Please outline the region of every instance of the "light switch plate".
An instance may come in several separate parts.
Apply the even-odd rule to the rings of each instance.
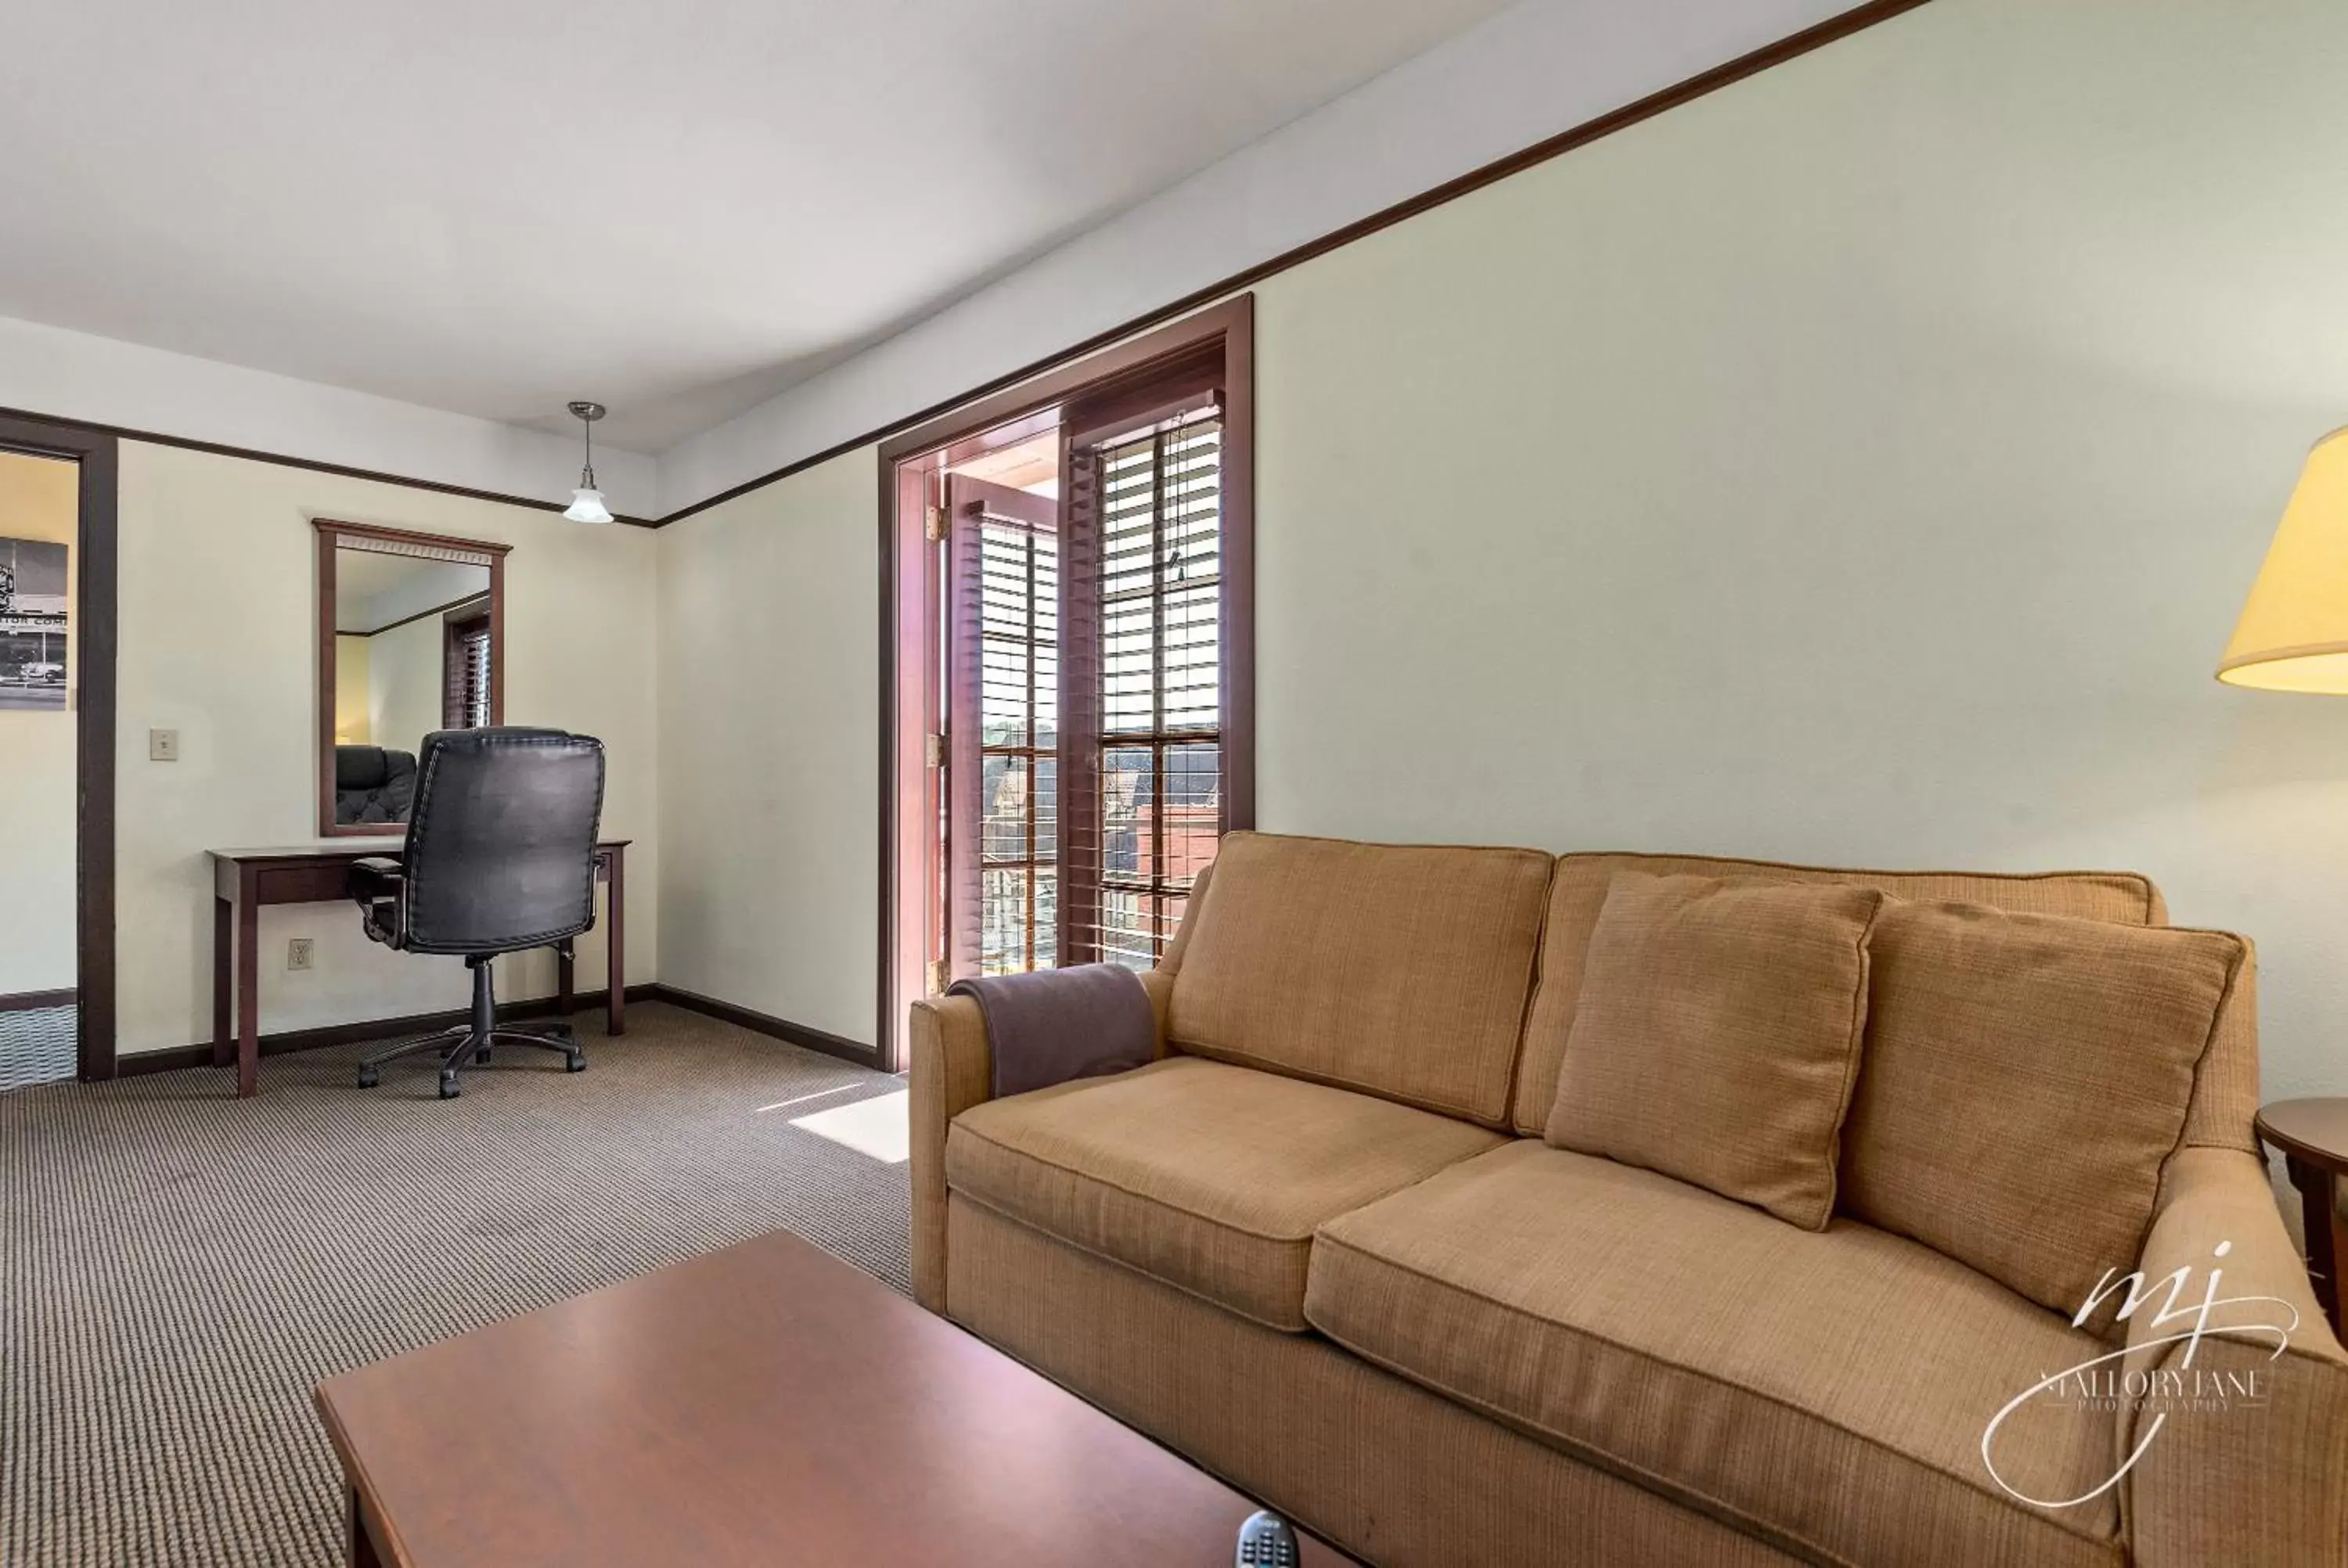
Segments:
[[[289,940],[287,955],[287,969],[297,971],[309,970],[313,968],[314,949],[314,938],[295,938]]]
[[[179,733],[174,729],[149,729],[149,761],[176,762],[179,758]]]

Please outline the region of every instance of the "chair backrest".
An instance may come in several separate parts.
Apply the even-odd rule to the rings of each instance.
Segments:
[[[367,745],[337,745],[335,752],[335,820],[340,824],[405,823],[410,816],[417,766],[413,753]]]
[[[604,751],[600,740],[552,730],[490,727],[429,733],[421,747],[416,803],[405,853],[405,947],[411,951],[458,954],[498,953],[546,945],[583,931],[592,924],[593,865],[604,779]]]

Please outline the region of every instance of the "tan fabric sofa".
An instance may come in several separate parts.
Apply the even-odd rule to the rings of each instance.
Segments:
[[[1133,1071],[990,1102],[988,1046],[975,1004],[959,997],[917,1004],[911,1023],[914,1281],[919,1299],[1368,1561],[1382,1563],[2303,1564],[2348,1557],[2348,1358],[2322,1323],[2250,1132],[2257,1092],[2254,992],[2247,962],[2220,1007],[2141,1250],[2147,1279],[2191,1269],[2188,1305],[2217,1265],[2229,1299],[2195,1345],[2144,1308],[2099,1337],[1929,1246],[1839,1214],[1816,1233],[1661,1174],[1544,1143],[1586,945],[1618,870],[1863,885],[1891,895],[2149,927],[2166,924],[2158,892],[2137,876],[1874,873],[1678,857],[1385,846],[1234,834],[1160,968],[1143,978],[1159,1020],[1161,1059]],[[2201,1408],[2145,1407],[2132,1398],[2031,1403],[2000,1429],[1997,1481],[1983,1464],[1984,1428],[2039,1380],[2084,1363],[2115,1375],[2230,1373],[2232,1396]]]

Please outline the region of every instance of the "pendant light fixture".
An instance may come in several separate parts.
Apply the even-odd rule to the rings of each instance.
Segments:
[[[566,518],[582,523],[608,524],[614,520],[597,485],[592,468],[592,424],[604,416],[607,409],[600,404],[590,401],[572,401],[568,405],[569,411],[582,421],[585,442],[585,457],[581,484],[575,490],[572,504],[562,513]]]

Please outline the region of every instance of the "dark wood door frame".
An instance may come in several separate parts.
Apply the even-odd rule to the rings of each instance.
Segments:
[[[78,706],[77,712],[77,1076],[84,1082],[113,1078],[117,1057],[115,871],[118,615],[118,441],[111,431],[63,422],[0,416],[0,448],[74,461],[78,466],[77,559],[73,642]]]
[[[1203,354],[1220,352],[1224,424],[1222,544],[1226,571],[1235,586],[1225,599],[1223,639],[1227,739],[1227,779],[1252,803],[1254,703],[1252,295],[1241,293],[1166,325],[966,405],[882,442],[879,448],[880,627],[880,875],[876,1053],[884,1072],[904,1069],[896,999],[901,956],[898,916],[908,827],[898,813],[901,745],[911,718],[899,702],[900,539],[906,526],[900,508],[922,505],[922,490],[906,483],[907,465],[987,432],[1064,405],[1079,395],[1097,395]],[[1251,811],[1233,825],[1252,825]]]

